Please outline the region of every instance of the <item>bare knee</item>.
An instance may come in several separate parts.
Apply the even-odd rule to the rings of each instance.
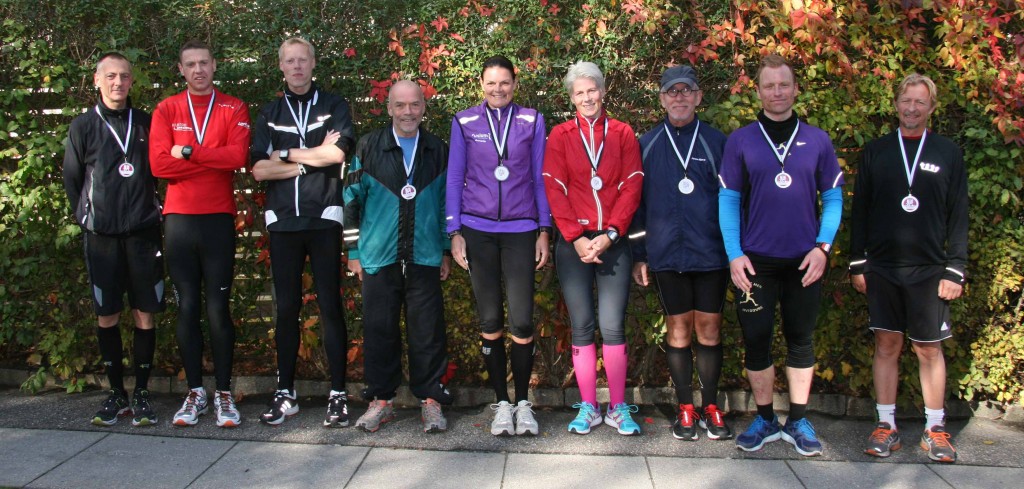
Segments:
[[[697,312],[695,314],[695,328],[698,341],[701,345],[710,346],[714,346],[720,344],[721,315]]]
[[[666,316],[667,336],[667,342],[671,347],[678,348],[685,348],[690,346],[694,326],[693,311],[676,315]]]
[[[899,333],[887,332],[880,332],[876,332],[875,351],[875,355],[876,359],[897,359],[902,352],[904,344],[903,335]]]
[[[919,342],[912,342],[913,349],[919,360],[923,364],[930,364],[944,361],[942,346],[940,342],[929,342],[925,343]]]

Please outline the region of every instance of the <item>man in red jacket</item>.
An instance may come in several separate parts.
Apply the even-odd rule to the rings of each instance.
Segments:
[[[175,426],[196,425],[199,415],[208,411],[207,396],[202,383],[202,358],[203,342],[200,320],[201,297],[205,296],[216,382],[216,392],[213,401],[218,426],[231,428],[241,423],[230,389],[235,335],[229,309],[235,250],[233,174],[247,163],[250,132],[248,107],[240,100],[217,91],[212,82],[217,65],[209,46],[199,41],[188,41],[180,50],[178,68],[187,83],[187,90],[162,101],[154,111],[150,136],[150,152],[153,175],[168,180],[164,211],[166,258],[179,309],[177,337],[190,390],[181,408],[172,419]]]

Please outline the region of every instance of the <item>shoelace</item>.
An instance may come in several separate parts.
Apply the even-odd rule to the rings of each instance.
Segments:
[[[724,426],[724,421],[723,416],[721,411],[716,408],[709,407],[705,409],[705,418],[710,420],[714,425],[719,427]]]
[[[929,437],[933,443],[936,447],[953,448],[949,440],[951,436],[950,434],[942,431],[931,431]]]
[[[812,438],[816,438],[816,434],[815,430],[811,424],[805,419],[802,419],[796,422],[797,426],[796,425],[797,430]]]
[[[528,402],[521,405],[517,403],[513,408],[513,412],[517,414],[521,412],[528,412],[531,414],[535,413],[532,409],[532,403]]]
[[[639,411],[638,406],[634,405],[628,405],[623,403],[615,407],[615,410],[622,415],[627,416],[631,413],[635,413]]]
[[[887,443],[891,435],[895,430],[877,427],[872,434],[872,440],[879,443]]]
[[[680,422],[685,426],[690,426],[694,423],[695,413],[693,408],[685,408],[680,406],[678,417]]]
[[[231,412],[235,411],[234,403],[231,394],[222,392],[219,395],[217,400],[219,408],[222,413],[227,412]]]
[[[592,417],[595,411],[595,407],[586,402],[581,402],[573,405],[572,407],[579,410],[577,417]]]
[[[436,420],[441,417],[441,407],[439,403],[433,402],[427,402],[423,404],[425,418],[432,420]]]
[[[191,414],[198,410],[198,404],[199,394],[191,390],[185,401],[181,410],[187,414]]]

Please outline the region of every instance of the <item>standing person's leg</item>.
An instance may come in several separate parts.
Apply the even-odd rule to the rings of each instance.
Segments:
[[[873,381],[876,399],[877,425],[869,438],[865,453],[880,457],[888,457],[892,450],[897,450],[902,447],[895,418],[899,378],[899,358],[904,348],[907,323],[907,299],[901,288],[877,273],[870,272],[865,275],[866,291],[870,321],[870,329],[874,331],[875,342],[874,355],[872,363]]]
[[[230,314],[230,298],[234,277],[235,239],[234,220],[231,214],[210,214],[198,216],[202,223],[201,229],[202,241],[200,249],[207,315],[210,328],[210,335],[216,385],[214,408],[217,415],[217,425],[223,427],[233,427],[241,424],[241,417],[235,405],[231,390],[231,381],[235,340],[235,329]]]
[[[578,416],[569,424],[568,431],[580,434],[587,434],[595,426],[601,423],[601,414],[596,399],[596,348],[594,341],[596,322],[593,293],[595,265],[583,263],[572,245],[559,238],[555,246],[555,265],[562,293],[570,318],[572,330],[572,359],[576,380],[580,390],[581,402],[573,406],[579,409]]]
[[[401,356],[402,350],[400,326],[401,313],[403,306],[403,287],[402,266],[397,263],[379,269],[376,274],[364,273],[362,282],[364,347],[364,376],[366,384],[361,396],[369,403],[367,412],[357,420],[356,427],[369,432],[376,432],[382,424],[394,419],[394,412],[391,403],[401,382]]]
[[[687,274],[671,271],[653,272],[653,277],[665,315],[667,333],[664,347],[670,376],[675,387],[678,409],[676,418],[673,422],[671,429],[674,438],[682,440],[693,441],[698,440],[697,425],[699,417],[694,407],[692,384],[693,360],[691,345],[694,317],[690,279]]]
[[[625,403],[625,387],[628,365],[627,345],[625,335],[625,314],[631,280],[632,254],[627,240],[619,240],[599,257],[604,262],[596,266],[596,283],[598,298],[598,322],[602,336],[602,353],[609,389],[609,408],[604,422],[616,428],[621,435],[640,435],[640,427],[632,418],[631,413],[636,412],[638,407]]]
[[[504,313],[502,291],[501,254],[499,246],[500,234],[480,232],[465,226],[462,233],[466,243],[466,252],[470,267],[469,271],[481,334],[482,352],[489,383],[495,393],[497,407],[509,412],[497,414],[509,414],[507,421],[509,426],[492,427],[492,431],[496,428],[501,428],[501,434],[512,434],[510,409],[500,403],[510,404],[507,386],[507,358],[503,334],[504,320]]]
[[[770,262],[751,258],[757,275],[749,276],[751,287],[749,294],[737,290],[736,299],[737,317],[741,326],[745,347],[745,366],[758,413],[753,422],[745,431],[736,438],[737,447],[746,451],[760,450],[765,443],[776,441],[782,436],[773,405],[773,392],[775,373],[771,351],[776,305],[779,295],[779,288],[776,265]]]
[[[130,281],[129,290],[129,301],[132,305],[135,324],[133,343],[133,352],[136,381],[132,398],[133,426],[143,426],[156,424],[158,420],[150,401],[148,382],[154,359],[156,344],[155,313],[165,311],[164,292],[164,269],[160,227],[154,227],[133,234],[126,239],[125,246]]]
[[[453,400],[451,394],[441,382],[442,376],[446,373],[448,364],[442,290],[440,284],[440,268],[409,264],[406,268],[405,295],[410,381],[410,389],[415,396],[421,400],[421,413],[424,431],[432,433],[447,431],[447,421],[443,416],[441,405],[450,404]]]
[[[83,244],[86,266],[93,294],[94,311],[97,315],[97,324],[96,335],[102,360],[110,386],[107,398],[103,402],[100,409],[91,420],[92,424],[99,426],[109,426],[115,424],[119,416],[126,414],[130,409],[123,381],[123,347],[119,321],[123,306],[124,287],[127,280],[127,269],[119,238],[99,235],[86,231],[83,235]]]
[[[202,238],[196,215],[168,214],[165,218],[165,237],[166,261],[178,307],[178,315],[176,335],[188,386],[190,390],[182,406],[172,419],[175,426],[189,426],[197,423],[198,416],[207,412],[207,396],[202,381],[202,365],[203,337],[200,324],[202,280],[202,274],[198,249],[198,243]]]
[[[815,456],[822,454],[822,448],[812,424],[804,417],[814,376],[815,356],[813,346],[813,336],[820,307],[822,279],[804,287],[801,282],[804,272],[795,265],[784,275],[780,298],[783,332],[787,345],[786,371],[790,397],[790,408],[786,423],[783,428],[782,438],[793,445],[800,454],[806,456]]]
[[[731,439],[733,435],[731,428],[724,422],[724,414],[717,408],[718,387],[723,361],[723,349],[720,336],[726,291],[729,274],[727,269],[693,273],[692,290],[695,310],[694,319],[697,342],[695,346],[697,368],[703,406],[701,413],[700,425],[706,429],[710,439]]]
[[[533,315],[534,305],[536,238],[536,232],[530,231],[521,233],[505,233],[501,235],[500,242],[502,275],[505,281],[505,288],[508,299],[508,320],[511,339],[510,355],[515,395],[514,401],[515,427],[517,435],[539,435],[539,427],[533,414],[532,404],[529,400],[529,388],[534,362],[535,351],[534,339],[535,327]]]
[[[260,417],[260,421],[272,425],[280,424],[289,416],[298,414],[297,394],[294,390],[294,379],[300,342],[300,331],[299,320],[302,303],[302,274],[305,267],[306,249],[306,237],[304,232],[285,232],[269,231],[269,245],[276,317],[274,338],[276,349],[278,382],[277,389],[266,410]]]
[[[926,423],[920,446],[927,451],[930,459],[937,462],[952,463],[957,460],[957,453],[944,426],[944,403],[946,392],[945,388],[947,377],[942,341],[953,336],[949,310],[949,302],[938,297],[941,273],[920,283],[906,286],[907,292],[911,297],[908,314],[908,335],[912,341],[912,347],[918,359],[923,398],[925,405]]]
[[[342,306],[341,287],[341,253],[340,228],[333,227],[325,230],[310,231],[308,242],[310,263],[319,307],[322,337],[331,378],[331,390],[328,395],[328,407],[324,425],[330,427],[343,427],[349,424],[347,405],[346,376],[347,365],[348,333]]]

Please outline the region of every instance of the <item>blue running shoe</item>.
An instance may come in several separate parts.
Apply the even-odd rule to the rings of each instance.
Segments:
[[[782,435],[777,416],[774,416],[770,422],[758,415],[746,431],[736,437],[736,444],[739,449],[750,452],[760,450],[767,443],[779,440]]]
[[[822,446],[817,438],[815,430],[810,422],[805,417],[791,423],[788,419],[782,430],[781,435],[782,439],[794,446],[797,452],[804,456],[816,456],[822,454]]]
[[[586,434],[590,432],[592,428],[599,425],[602,419],[600,409],[587,402],[580,402],[571,407],[580,409],[575,419],[568,424],[568,431],[572,433],[582,434]]]
[[[638,412],[639,408],[634,405],[629,405],[625,403],[620,403],[613,407],[609,408],[604,420],[605,424],[616,428],[619,434],[624,435],[639,435],[641,432],[640,426],[631,418],[631,413]]]

